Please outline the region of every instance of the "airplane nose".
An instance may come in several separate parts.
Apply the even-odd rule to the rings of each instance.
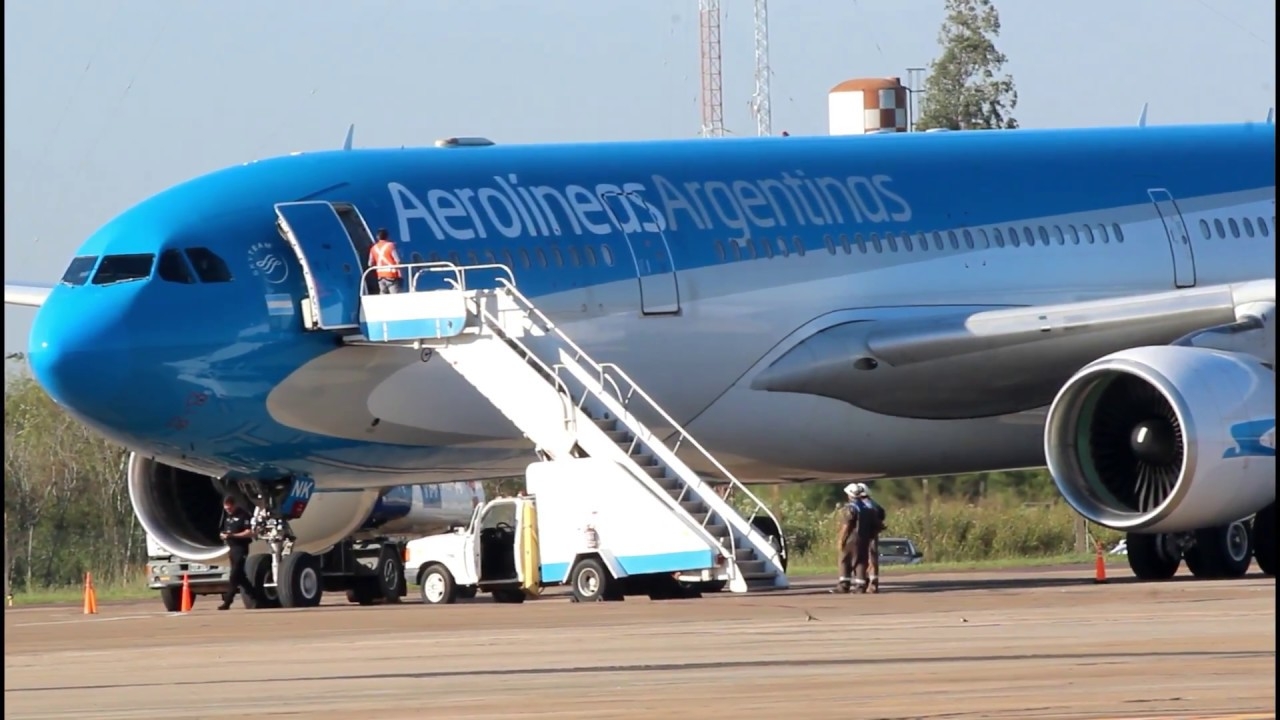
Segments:
[[[102,297],[75,297],[79,289],[56,288],[36,314],[29,341],[28,359],[34,377],[56,402],[87,422],[118,428],[129,408],[130,385],[126,380],[132,376],[134,357],[128,350],[129,329],[125,321],[128,307],[128,297],[122,294],[113,297],[104,292],[98,293]]]

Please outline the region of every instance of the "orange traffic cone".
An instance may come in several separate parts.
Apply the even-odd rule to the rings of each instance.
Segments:
[[[179,611],[183,613],[192,611],[193,601],[188,575],[184,573],[183,578],[181,593],[180,607]]]
[[[96,599],[96,593],[92,582],[91,573],[86,572],[84,584],[83,603],[83,614],[98,614]]]
[[[1095,577],[1094,581],[1099,584],[1107,582],[1105,560],[1101,542],[1096,544],[1095,571]]]

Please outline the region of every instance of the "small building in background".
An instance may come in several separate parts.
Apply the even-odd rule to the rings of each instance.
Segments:
[[[881,78],[851,79],[840,83],[829,91],[829,134],[834,135],[847,135],[907,132],[909,128],[909,92],[898,77]]]

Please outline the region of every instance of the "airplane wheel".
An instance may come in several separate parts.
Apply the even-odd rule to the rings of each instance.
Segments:
[[[253,590],[253,597],[246,596],[241,592],[241,602],[246,609],[271,609],[280,607],[280,599],[276,587],[264,587],[270,578],[271,570],[271,554],[255,554],[248,557],[245,564],[245,573]]]
[[[1237,521],[1227,525],[1195,531],[1195,545],[1186,552],[1185,557],[1188,567],[1197,578],[1237,578],[1245,575],[1252,560],[1252,538],[1249,526],[1244,521]]]
[[[1175,575],[1182,561],[1181,554],[1173,541],[1173,537],[1166,534],[1148,534],[1130,533],[1126,535],[1127,558],[1131,569],[1136,577],[1142,580],[1167,580]]]
[[[320,559],[309,553],[298,551],[283,557],[280,567],[279,595],[282,606],[287,608],[300,607],[312,607],[320,605],[323,595],[323,585],[320,569]]]
[[[1276,568],[1276,538],[1275,533],[1276,507],[1274,501],[1256,515],[1253,522],[1253,530],[1254,558],[1260,570],[1267,575],[1275,577]]]

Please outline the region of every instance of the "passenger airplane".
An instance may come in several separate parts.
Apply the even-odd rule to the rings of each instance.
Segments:
[[[1274,573],[1274,462],[1275,138],[1272,124],[1222,125],[504,146],[469,137],[418,149],[361,149],[297,154],[232,167],[177,185],[125,211],[88,238],[53,288],[6,285],[6,302],[38,307],[28,350],[33,374],[54,399],[92,427],[135,451],[130,487],[169,483],[189,507],[172,506],[150,523],[184,523],[201,477],[269,483],[302,476],[331,491],[480,479],[521,473],[531,456],[521,433],[449,366],[409,348],[344,344],[358,318],[361,275],[372,228],[389,228],[405,261],[506,265],[520,290],[593,356],[620,365],[736,475],[750,482],[891,478],[1049,465],[1067,502],[1094,522],[1129,532],[1130,561],[1140,578],[1170,577],[1184,558],[1199,576],[1243,575],[1255,535],[1259,566]],[[348,237],[335,245],[323,224],[341,221]]]

